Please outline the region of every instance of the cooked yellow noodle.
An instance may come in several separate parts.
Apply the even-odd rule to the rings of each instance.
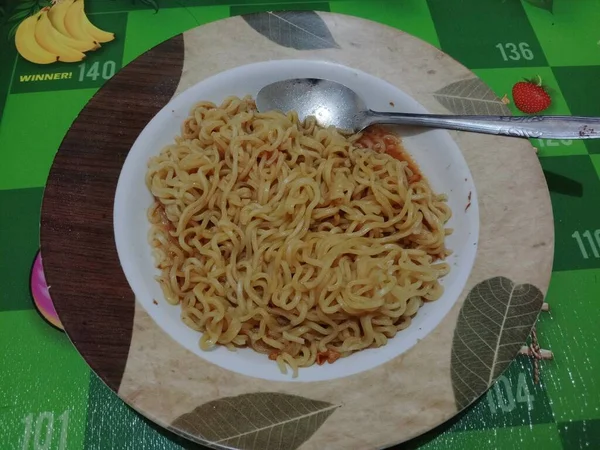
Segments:
[[[229,97],[220,107],[208,102],[197,103],[184,123],[181,136],[150,160],[145,182],[156,200],[147,213],[152,226],[149,238],[160,273],[158,279],[169,304],[181,304],[183,323],[203,333],[200,343],[202,350],[221,344],[231,348],[250,347],[276,361],[283,372],[288,365],[296,376],[298,368],[329,362],[363,349],[382,346],[400,330],[406,328],[424,301],[438,300],[443,291],[438,279],[449,272],[449,265],[438,260],[447,256],[445,225],[451,214],[444,195],[435,195],[410,161],[402,161],[384,152],[389,135],[345,136],[333,128],[320,128],[311,117],[302,123],[295,113],[258,113],[252,98]]]

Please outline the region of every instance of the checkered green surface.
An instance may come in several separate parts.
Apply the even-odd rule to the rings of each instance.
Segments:
[[[55,63],[51,68],[31,64],[17,56],[12,39],[5,39],[11,24],[3,25],[0,48],[0,449],[164,449],[197,448],[157,427],[125,406],[90,370],[65,336],[42,320],[34,308],[29,289],[30,268],[39,245],[40,204],[51,161],[70,124],[93,94],[114,72],[156,44],[197,25],[235,15],[264,10],[313,9],[360,16],[406,31],[434,44],[470,68],[503,97],[517,80],[539,74],[552,90],[553,104],[548,114],[600,115],[600,0],[554,0],[554,14],[521,0],[318,0],[178,0],[86,0],[86,8],[95,23],[115,31],[118,39],[87,59],[84,65]],[[552,280],[547,299],[552,311],[541,315],[538,326],[541,347],[553,350],[556,360],[541,364],[541,384],[534,385],[530,360],[521,356],[486,395],[463,415],[409,444],[405,448],[445,449],[520,448],[561,449],[600,448],[600,337],[597,314],[600,291],[600,142],[534,140],[551,191],[556,227],[556,254]],[[71,77],[52,81],[31,81],[32,74],[72,72]],[[16,5],[0,3],[0,9],[9,10]]]

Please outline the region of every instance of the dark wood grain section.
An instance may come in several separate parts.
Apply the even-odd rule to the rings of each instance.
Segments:
[[[125,159],[136,138],[149,121],[173,96],[181,77],[184,55],[183,36],[179,35],[145,53],[120,71],[93,97],[74,122],[61,145],[50,172],[42,205],[41,242],[45,274],[58,315],[73,343],[91,367],[113,390],[118,391],[128,355],[134,318],[135,299],[121,268],[115,246],[113,231],[113,202],[118,178]]]

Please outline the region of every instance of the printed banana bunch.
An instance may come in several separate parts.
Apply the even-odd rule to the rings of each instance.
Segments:
[[[77,62],[85,58],[84,52],[98,49],[101,43],[105,43],[114,39],[114,33],[104,31],[98,28],[89,21],[84,9],[84,0],[64,0],[50,7],[44,8],[37,13],[25,19],[16,30],[15,43],[18,51],[22,57],[36,64],[49,64],[57,61],[68,62]]]

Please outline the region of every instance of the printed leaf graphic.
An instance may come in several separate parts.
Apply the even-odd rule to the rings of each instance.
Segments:
[[[451,377],[456,403],[459,410],[464,408],[486,391],[500,374],[508,367],[529,335],[543,303],[543,294],[538,288],[530,284],[516,285],[509,279],[502,277],[497,277],[478,283],[469,294],[460,312],[453,339],[451,363]]]
[[[23,2],[17,5],[14,9],[14,11],[30,10],[35,4],[37,2],[32,1],[30,2]]]
[[[16,35],[16,31],[21,22],[21,21],[17,19],[17,20],[14,24],[10,29],[8,33],[7,38],[9,41]],[[28,11],[25,11],[25,16],[27,16]]]
[[[243,19],[255,30],[272,41],[283,46],[300,50],[340,48],[332,36],[327,26],[321,17],[315,11],[284,11],[282,12],[268,12],[243,15]]]
[[[529,3],[537,7],[548,10],[548,11],[553,12],[553,0],[525,0]]]
[[[26,10],[22,10],[12,15],[8,20],[10,22],[18,22],[32,14],[32,10],[28,9]]]
[[[462,115],[511,115],[510,111],[487,85],[477,78],[473,78],[455,82],[448,85],[433,94],[436,100],[452,113]]]
[[[171,428],[207,442],[221,446],[247,450],[269,450],[280,449],[293,450],[298,448],[316,432],[339,405],[333,405],[323,401],[313,400],[293,395],[271,392],[262,392],[223,398],[210,402],[196,408],[192,412],[184,414],[173,421]]]

